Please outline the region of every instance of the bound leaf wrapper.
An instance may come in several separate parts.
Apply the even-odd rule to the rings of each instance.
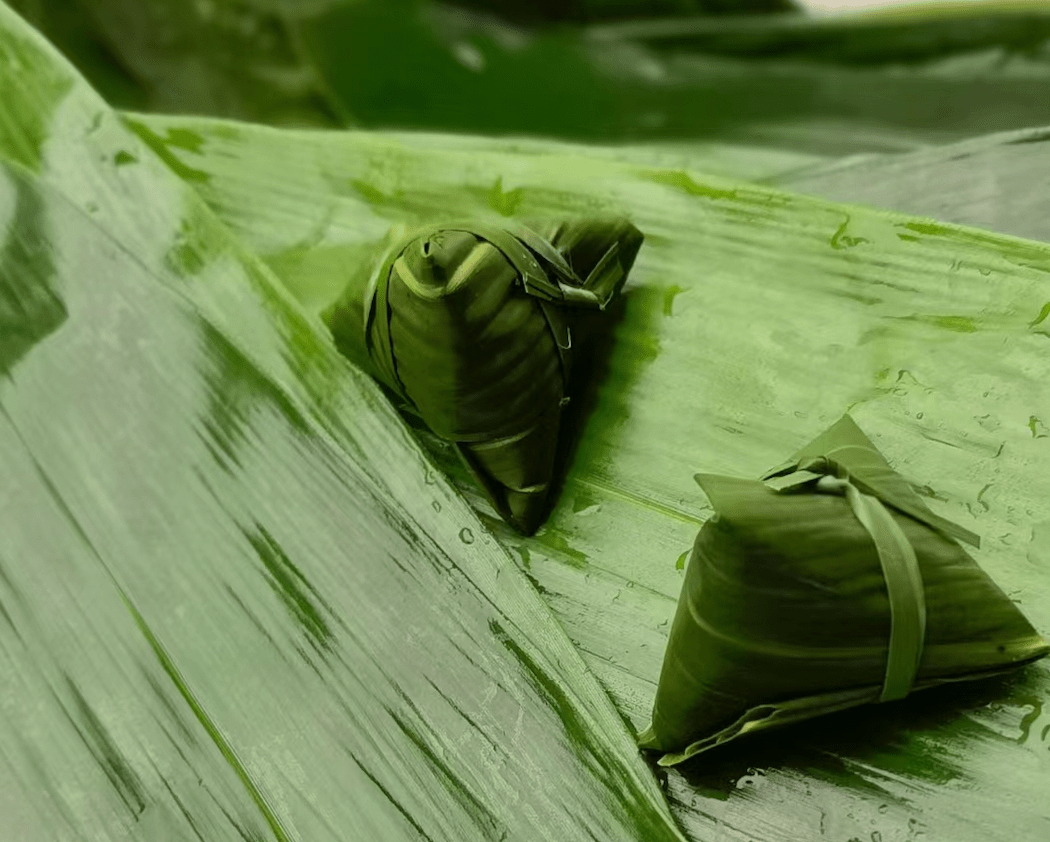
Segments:
[[[978,536],[934,514],[886,461],[848,415],[760,481],[698,474],[697,478],[717,513],[697,534],[664,660],[650,728],[639,738],[642,747],[664,752],[660,765],[672,765],[747,733],[778,726],[870,702],[893,700],[925,687],[994,675],[1045,656],[1050,647],[957,541],[978,545]]]
[[[352,358],[363,348],[371,373],[387,387],[406,410],[419,416],[431,431],[455,445],[501,515],[523,532],[533,533],[547,514],[574,358],[581,339],[576,330],[581,313],[603,310],[621,289],[643,239],[641,233],[625,219],[583,219],[535,229],[511,223],[497,225],[475,222],[437,224],[416,232],[395,244],[377,265],[366,285],[352,282],[343,301],[327,316],[338,346]]]

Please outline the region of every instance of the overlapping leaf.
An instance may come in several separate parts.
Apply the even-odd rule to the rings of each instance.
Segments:
[[[797,19],[700,20],[712,38],[690,48],[640,38],[631,26],[613,26],[582,33],[571,30],[529,31],[439,4],[401,1],[336,4],[298,23],[302,43],[333,94],[360,126],[556,136],[600,141],[696,138],[730,140],[823,154],[910,149],[985,133],[1050,123],[1050,101],[1044,95],[1050,71],[1041,51],[1050,28],[1045,13],[1033,12],[1038,26],[991,12],[985,38],[961,53],[942,30],[958,31],[951,17],[926,22],[921,15],[880,32],[879,27]],[[859,31],[858,44],[876,49],[870,64],[805,61],[814,40],[841,46],[852,28]],[[763,49],[733,51],[731,44],[740,39],[785,46],[781,53],[757,60]],[[903,66],[899,58],[910,48],[926,60],[917,67]],[[659,24],[670,32],[682,31],[682,22],[673,20]],[[1018,30],[1029,40],[1015,45]]]
[[[1045,50],[1050,34],[1050,14],[1043,0],[980,0],[951,4],[896,1],[848,13],[849,4],[838,4],[844,14],[802,15],[778,15],[757,19],[741,16],[727,18],[693,17],[639,19],[595,25],[590,32],[606,37],[639,41],[660,48],[742,57],[759,61],[793,61],[814,64],[869,66],[905,65],[914,67],[955,60],[951,68],[960,73],[974,57],[991,54],[1000,58],[998,72],[1003,72],[1012,59],[1046,60]],[[980,61],[970,69],[980,68]]]

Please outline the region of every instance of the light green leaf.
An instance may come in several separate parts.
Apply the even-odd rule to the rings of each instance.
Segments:
[[[444,478],[435,472],[376,387],[336,353],[268,271],[193,192],[211,176],[183,182],[18,18],[0,4],[0,89],[25,91],[0,107],[0,464],[0,670],[6,678],[0,714],[0,814],[19,839],[492,840],[580,839],[681,840],[659,790],[608,699],[528,582]],[[200,157],[191,129],[158,135],[180,155]]]
[[[581,439],[556,511],[538,536],[525,540],[485,514],[492,532],[528,563],[526,568],[622,711],[640,729],[647,721],[682,575],[675,563],[710,513],[691,476],[698,471],[756,477],[850,409],[892,464],[930,500],[931,509],[985,537],[977,560],[1044,634],[1050,627],[1050,481],[1046,472],[1047,439],[1033,438],[1027,421],[1050,413],[1045,387],[1046,338],[1028,328],[1045,303],[1050,246],[956,226],[797,196],[645,161],[559,144],[528,144],[436,135],[282,132],[220,122],[135,116],[161,137],[174,128],[193,130],[203,139],[198,153],[171,151],[210,176],[198,189],[209,205],[279,272],[290,289],[319,310],[354,274],[326,275],[333,262],[288,261],[289,253],[342,254],[358,262],[396,225],[449,216],[492,215],[486,194],[499,176],[522,190],[522,216],[601,210],[627,211],[648,237],[631,276],[611,358],[594,369],[594,392],[581,413]],[[972,841],[1021,837],[1044,821],[1041,731],[1019,723],[1050,695],[1050,670],[1037,664],[1013,684],[940,693],[796,729],[669,775],[669,789],[677,816],[698,840],[730,825],[747,838],[819,837],[822,822],[843,837],[924,831]],[[399,210],[372,205],[346,185],[352,177],[404,196]],[[484,513],[483,498],[438,443],[433,451]],[[982,806],[1005,801],[1020,805],[1008,815]]]

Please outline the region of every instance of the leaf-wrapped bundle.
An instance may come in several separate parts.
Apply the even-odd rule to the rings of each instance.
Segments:
[[[535,531],[547,513],[559,448],[562,412],[570,396],[569,381],[578,340],[574,333],[580,313],[603,309],[621,289],[643,239],[641,233],[626,220],[616,218],[564,222],[541,233],[523,226],[495,226],[477,222],[440,224],[413,233],[392,248],[371,277],[363,299],[363,323],[337,308],[330,318],[339,345],[339,332],[363,327],[363,344],[374,374],[438,436],[455,444],[502,516],[526,534]],[[340,309],[353,310],[354,296],[351,290]]]
[[[932,513],[848,415],[761,481],[698,474],[697,479],[717,512],[701,529],[694,546],[664,660],[650,728],[640,737],[643,747],[667,752],[659,763],[668,766],[742,735],[870,702],[898,699],[917,689],[996,674],[1046,656],[1050,647],[956,539],[977,545],[978,537]]]

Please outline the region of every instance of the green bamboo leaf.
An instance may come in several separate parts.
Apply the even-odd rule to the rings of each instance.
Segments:
[[[447,449],[422,435],[529,573],[622,711],[639,730],[646,726],[683,574],[676,563],[711,513],[691,479],[696,471],[754,476],[783,459],[785,440],[806,441],[848,409],[932,510],[985,538],[975,557],[1042,633],[1050,628],[1048,439],[1032,437],[1029,419],[1050,417],[1043,386],[1046,338],[1030,326],[1045,306],[1050,246],[919,218],[846,206],[731,181],[680,166],[662,169],[667,150],[637,148],[628,155],[561,144],[411,134],[280,132],[223,122],[132,116],[161,138],[174,127],[196,132],[203,140],[197,153],[173,149],[182,161],[210,174],[198,192],[315,313],[324,309],[381,249],[391,228],[453,215],[500,220],[486,200],[495,181],[522,192],[522,217],[601,211],[627,213],[647,237],[627,286],[613,344],[592,374],[593,394],[579,420],[582,436],[557,506],[545,528],[528,540],[503,527]],[[1043,821],[1040,731],[1050,672],[1037,663],[1012,684],[921,694],[905,702],[805,726],[668,775],[672,807],[689,833],[703,839],[729,824],[755,839],[820,836],[821,821],[846,837],[910,828],[969,841],[1020,836]],[[397,205],[370,203],[348,183],[354,178],[401,197]],[[982,804],[1023,803],[1007,816]]]
[[[461,5],[496,13],[510,20],[518,19],[530,22],[584,22],[610,19],[694,15],[735,15],[793,11],[798,8],[792,0],[540,0],[528,4],[513,0],[463,0]]]
[[[512,840],[556,839],[681,840],[659,790],[606,696],[528,582],[444,478],[435,472],[373,383],[341,358],[268,271],[194,193],[210,176],[182,181],[24,22],[0,5],[0,89],[25,92],[14,104],[0,103],[0,445],[0,667],[7,682],[0,720],[0,812],[21,839],[243,839]],[[171,130],[161,137],[182,155],[199,155],[190,133]]]
[[[234,3],[184,0],[70,0],[55,4],[46,0],[11,0],[10,5],[52,41],[111,104],[122,107],[181,113],[205,113],[277,124],[331,126],[344,124],[347,118],[333,101],[297,43],[294,18],[314,5],[303,0],[276,3],[271,0],[240,0]]]

